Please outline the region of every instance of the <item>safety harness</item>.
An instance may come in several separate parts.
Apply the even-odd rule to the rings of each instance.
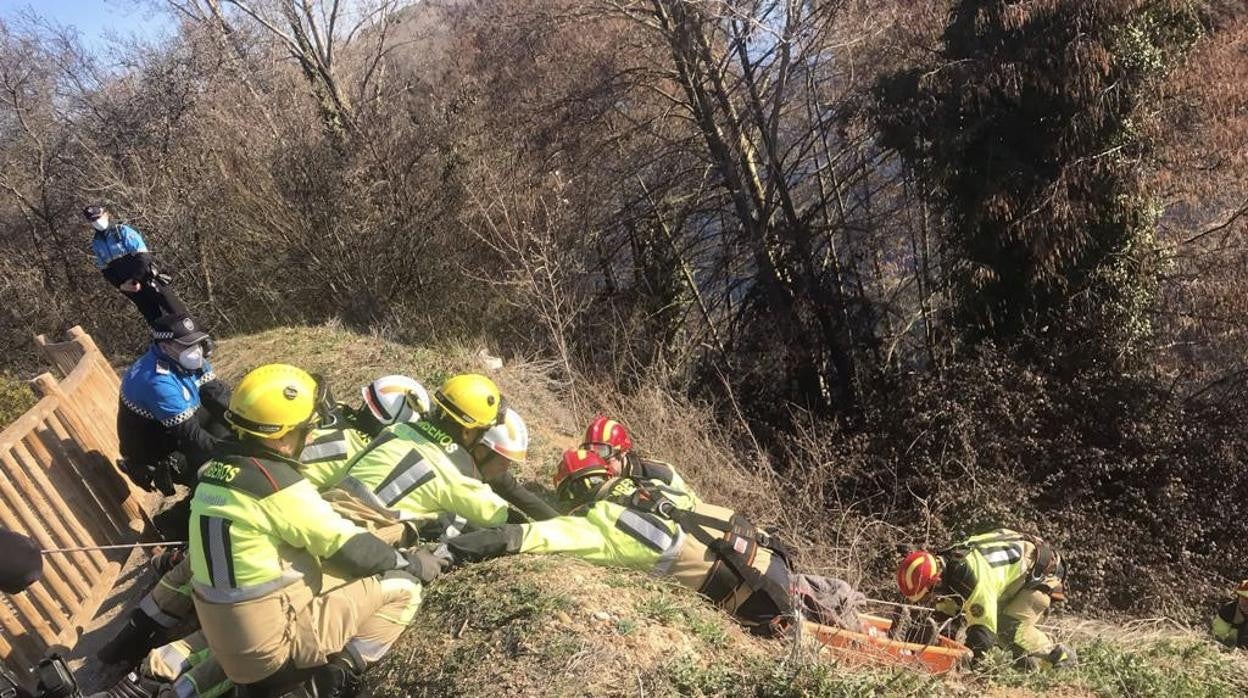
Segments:
[[[963,566],[954,564],[962,561],[970,552],[977,550],[983,555],[1006,554],[1012,543],[1030,542],[1036,548],[1036,557],[1026,575],[1023,589],[1042,589],[1056,601],[1065,600],[1064,586],[1067,571],[1064,563],[1053,546],[1037,536],[1010,531],[1002,531],[995,536],[987,537],[969,544],[964,541],[938,552],[939,556],[945,559],[948,569],[963,569]],[[975,580],[963,580],[955,577],[944,579],[944,583],[960,594],[969,595],[971,589],[963,589],[958,587],[974,586]],[[1062,582],[1055,589],[1044,581],[1054,576]]]
[[[742,584],[753,593],[762,592],[772,603],[781,615],[787,615],[792,611],[791,590],[751,565],[758,547],[766,549],[781,560],[786,569],[790,568],[790,550],[772,535],[755,527],[744,517],[735,513],[727,520],[680,508],[659,490],[644,482],[634,481],[638,489],[621,503],[628,508],[657,515],[674,522],[687,534],[692,536],[715,554],[716,558],[699,592],[718,604],[730,596]],[[707,529],[719,531],[724,535],[714,536]]]

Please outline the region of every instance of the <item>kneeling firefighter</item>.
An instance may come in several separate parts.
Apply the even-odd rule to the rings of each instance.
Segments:
[[[246,375],[232,396],[226,418],[240,438],[223,444],[217,456],[202,469],[192,503],[190,548],[194,606],[208,644],[225,673],[243,695],[271,695],[311,678],[319,695],[351,695],[362,670],[385,653],[411,619],[420,602],[421,584],[413,574],[424,565],[337,514],[300,473],[297,458],[327,405],[319,382],[300,368],[273,363],[256,369]]]
[[[507,524],[498,529],[468,533],[446,541],[456,561],[475,561],[504,554],[525,553],[566,553],[599,565],[625,567],[674,578],[710,599],[757,634],[772,635],[781,631],[794,610],[789,591],[792,580],[785,548],[769,534],[753,526],[743,517],[722,507],[693,503],[689,497],[668,489],[660,490],[654,482],[618,476],[596,452],[583,450],[566,451],[554,480],[558,495],[571,514],[529,524]]]
[[[1230,601],[1220,606],[1212,621],[1212,633],[1217,640],[1228,647],[1243,649],[1248,649],[1248,580],[1243,580],[1236,588]]]
[[[1065,600],[1066,566],[1058,552],[1044,540],[1007,529],[999,529],[971,537],[937,553],[920,550],[909,552],[899,564],[897,579],[902,595],[912,603],[929,603],[935,606],[934,619],[938,622],[961,616],[966,620],[966,643],[977,661],[990,649],[999,646],[1012,652],[1021,665],[1032,669],[1072,665],[1077,661],[1073,650],[1050,640],[1037,626],[1053,602]]]

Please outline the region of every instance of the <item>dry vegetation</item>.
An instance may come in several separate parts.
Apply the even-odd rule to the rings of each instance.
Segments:
[[[30,331],[81,323],[117,358],[137,351],[143,330],[128,306],[90,268],[78,211],[86,199],[107,201],[146,235],[201,321],[220,335],[268,343],[296,361],[328,369],[340,390],[372,377],[371,369],[419,368],[422,379],[469,364],[481,346],[507,359],[524,358],[500,377],[509,393],[553,396],[527,408],[539,428],[539,453],[548,460],[596,409],[608,408],[638,429],[643,449],[673,460],[704,488],[802,543],[805,564],[885,592],[895,544],[941,544],[976,527],[1016,525],[1053,538],[1072,561],[1073,607],[1095,615],[1170,614],[1201,620],[1232,580],[1244,577],[1248,539],[1228,523],[1248,517],[1243,233],[1247,230],[1243,2],[1178,0],[371,0],[331,31],[319,10],[334,3],[170,1],[182,23],[169,41],[122,46],[118,66],[83,50],[76,37],[33,19],[0,25],[0,349],[4,367],[24,371],[20,350]],[[425,347],[463,345],[466,362],[335,335],[282,347],[291,326],[332,324]],[[240,341],[224,344],[218,358],[231,374],[265,353]],[[338,343],[368,359],[343,365]]]
[[[597,568],[569,558],[520,556],[463,568],[428,588],[419,616],[385,660],[368,674],[369,690],[379,698],[410,696],[572,696],[576,695],[813,696],[1048,695],[1081,696],[1239,695],[1248,688],[1248,660],[1217,649],[1204,635],[1167,620],[1141,620],[1115,625],[1065,616],[1051,620],[1054,636],[1077,647],[1085,661],[1079,670],[1044,676],[1021,674],[999,656],[979,672],[939,680],[907,670],[844,666],[816,657],[810,647],[748,637],[725,616],[677,585],[633,572]],[[646,451],[671,459],[709,500],[740,507],[794,536],[820,518],[829,519],[826,535],[801,539],[803,566],[843,576],[858,574],[861,541],[892,539],[893,529],[858,512],[832,507],[774,475],[764,460],[741,458],[712,436],[736,430],[717,421],[709,409],[644,385],[629,397],[604,400],[597,385],[552,379],[562,372],[557,362],[515,360],[490,373],[531,425],[535,456],[520,472],[530,486],[545,492],[558,450],[578,440],[579,429],[596,408],[625,416]],[[354,400],[358,387],[375,376],[399,370],[432,384],[451,371],[484,370],[477,346],[412,346],[327,326],[277,329],[222,341],[218,371],[234,380],[254,365],[274,361],[294,362],[328,377],[339,399]]]

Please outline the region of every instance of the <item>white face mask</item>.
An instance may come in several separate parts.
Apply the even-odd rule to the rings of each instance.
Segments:
[[[203,348],[201,344],[197,344],[181,351],[178,355],[176,359],[179,365],[188,370],[197,370],[203,367],[204,361]]]
[[[105,231],[109,226],[109,219],[106,214],[100,216],[91,222],[91,226],[98,231]]]

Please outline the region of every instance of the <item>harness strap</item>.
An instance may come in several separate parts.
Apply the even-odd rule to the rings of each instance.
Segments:
[[[749,524],[740,525],[698,512],[679,509],[671,499],[641,482],[636,482],[638,488],[626,505],[632,508],[659,514],[675,521],[683,526],[687,524],[709,528],[741,537],[780,556],[789,564],[791,556],[789,548],[772,535]]]
[[[721,537],[713,536],[697,523],[695,517],[708,518],[691,512],[675,509],[668,514],[680,527],[708,548],[752,591],[762,591],[781,613],[787,613],[792,607],[790,594],[788,589],[747,563],[743,555],[734,549]]]

